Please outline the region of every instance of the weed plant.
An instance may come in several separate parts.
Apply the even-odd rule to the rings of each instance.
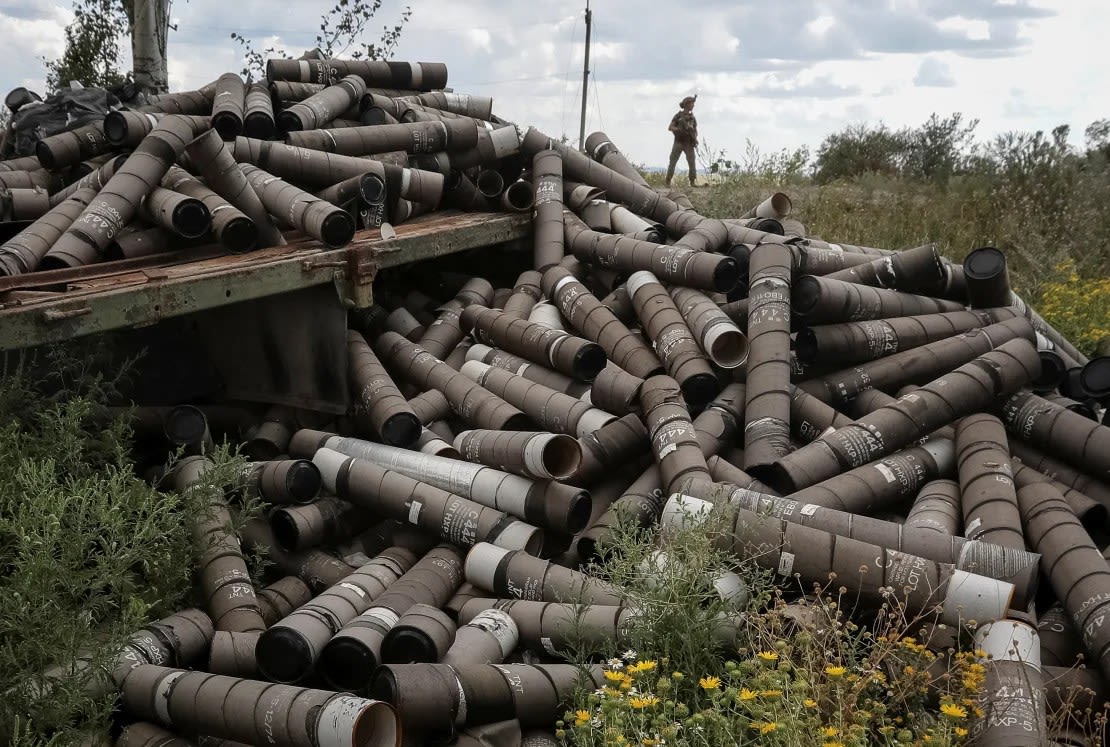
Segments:
[[[119,379],[95,373],[94,359],[66,347],[37,355],[9,354],[3,359],[0,393],[0,593],[0,743],[18,745],[71,745],[91,734],[105,735],[114,701],[114,687],[104,687],[106,666],[125,639],[148,623],[198,601],[191,597],[194,547],[190,527],[201,508],[195,498],[160,491],[139,477],[130,458],[132,435],[128,414],[104,407],[114,398]],[[220,486],[237,474],[239,460],[224,449],[213,456],[220,465],[210,479]],[[126,372],[126,362],[115,370]]]

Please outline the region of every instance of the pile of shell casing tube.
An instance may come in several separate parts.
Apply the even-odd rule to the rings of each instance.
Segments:
[[[1110,676],[1110,428],[1098,422],[1110,397],[1110,358],[1088,360],[1010,289],[1004,254],[988,246],[953,264],[930,245],[896,251],[832,243],[807,235],[783,193],[724,221],[699,215],[681,192],[651,188],[602,132],[589,136],[584,154],[535,129],[498,119],[486,98],[447,93],[443,64],[273,59],[266,83],[246,85],[235,75],[40,142],[37,161],[0,164],[9,204],[30,205],[39,190],[38,221],[0,248],[0,266],[7,274],[70,266],[156,249],[209,235],[231,252],[280,244],[288,227],[338,247],[358,229],[440,209],[531,211],[533,252],[516,252],[517,268],[470,263],[470,276],[449,275],[442,297],[379,282],[374,305],[348,317],[350,412],[341,418],[276,406],[233,436],[253,461],[246,482],[267,508],[237,535],[228,529],[234,503],[217,490],[195,526],[202,606],[150,624],[119,655],[103,687],[118,689],[128,724],[118,745],[188,744],[204,735],[233,743],[308,746],[425,744],[547,745],[582,672],[564,660],[570,635],[619,642],[634,612],[619,589],[588,573],[622,519],[658,528],[661,555],[676,530],[695,528],[714,507],[726,510],[727,528],[712,524],[716,546],[776,572],[792,590],[836,579],[872,611],[891,598],[959,632],[964,625],[987,654],[984,717],[969,726],[981,745],[1040,745],[1047,735],[1046,711],[1081,687],[1099,708]],[[183,404],[165,413],[164,433],[187,452],[163,483],[178,491],[197,490],[220,407]],[[270,584],[253,587],[245,548],[269,558]],[[600,687],[600,665],[585,673]]]

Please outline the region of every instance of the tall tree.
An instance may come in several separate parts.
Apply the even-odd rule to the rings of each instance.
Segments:
[[[69,81],[76,81],[86,86],[109,86],[119,83],[127,76],[118,66],[121,57],[119,39],[127,32],[130,23],[127,10],[121,0],[74,0],[74,19],[65,29],[65,48],[61,58],[46,62],[48,87],[52,90],[69,85]]]
[[[134,81],[139,88],[148,93],[165,93],[168,89],[167,52],[171,0],[123,0],[125,5],[130,5],[131,35]]]

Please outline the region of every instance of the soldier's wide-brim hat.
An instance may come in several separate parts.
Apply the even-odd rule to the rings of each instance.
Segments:
[[[680,107],[684,107],[690,104],[695,104],[696,98],[692,96],[688,96],[683,98],[680,103]]]

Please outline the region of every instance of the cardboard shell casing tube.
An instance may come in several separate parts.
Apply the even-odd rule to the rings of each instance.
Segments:
[[[591,384],[579,381],[565,374],[535,363],[517,355],[480,343],[474,343],[467,348],[465,357],[467,361],[476,360],[521,376],[551,389],[575,397],[581,397],[596,385],[597,379]],[[610,366],[602,370],[603,374]]]
[[[144,664],[131,671],[120,688],[123,703],[127,710],[138,717],[187,733],[201,733],[251,744],[265,743],[286,747],[400,747],[400,736],[396,716],[390,704],[335,692],[276,684]],[[288,713],[288,719],[267,718],[267,713]]]
[[[946,535],[955,535],[959,533],[962,525],[962,514],[959,484],[951,479],[935,479],[922,485],[904,523],[905,527],[917,530],[933,531]]]
[[[646,337],[651,340],[655,350],[670,376],[681,386],[684,398],[694,406],[702,406],[714,398],[721,388],[717,378],[674,302],[656,276],[646,271],[636,271],[629,277],[626,286]]]
[[[268,522],[256,516],[246,522],[241,533],[245,545],[265,557],[267,561],[275,565],[281,572],[298,577],[314,591],[320,591],[340,581],[356,569],[338,558],[317,549],[291,553],[281,549],[273,535]]]
[[[207,130],[186,145],[185,152],[196,166],[210,188],[240,210],[254,222],[258,231],[258,247],[284,246],[285,240],[256,192],[239,167],[231,152],[214,130]]]
[[[462,582],[463,555],[454,545],[440,544],[433,548],[395,581],[362,612],[348,621],[320,651],[316,671],[330,685],[339,690],[359,691],[369,686],[375,668],[382,663],[383,647],[390,633],[402,616],[415,605],[424,604],[439,609],[452,597]]]
[[[744,434],[744,469],[763,479],[756,471],[764,469],[777,459],[790,451],[790,366],[789,362],[791,306],[791,275],[789,250],[780,243],[765,243],[755,247],[750,254],[748,318],[747,322],[748,348],[746,370],[746,396]]]
[[[988,655],[980,662],[986,671],[980,703],[985,715],[970,724],[969,730],[976,744],[1001,747],[1040,747],[1047,732],[1044,680],[1041,664],[1038,634],[1035,627],[1019,620],[1006,619],[985,623],[974,632],[975,647]]]
[[[860,264],[823,276],[830,279],[841,280],[860,285],[896,290],[908,293],[943,297],[948,280],[947,266],[936,244],[931,243],[877,258],[868,263]]]
[[[513,519],[502,511],[488,507],[363,459],[353,458],[327,448],[317,450],[312,460],[320,469],[326,486],[338,496],[376,512],[380,516],[398,519],[465,547],[484,541],[497,542],[511,548],[527,548],[537,551],[543,536],[536,527]]]
[[[453,369],[419,346],[392,332],[383,332],[373,343],[374,350],[383,361],[392,364],[392,368],[411,384],[421,389],[436,389],[446,397],[453,411],[474,427],[504,430],[522,430],[529,425],[528,416],[485,386],[475,382],[464,373],[470,361],[460,371]]]
[[[375,432],[386,444],[404,447],[411,446],[419,436],[422,425],[388,373],[361,334],[353,330],[347,330],[347,344],[351,389],[359,404],[365,411]]]
[[[1013,339],[902,397],[893,403],[861,417],[854,423],[827,434],[776,461],[764,481],[785,493],[793,492],[886,455],[962,416],[987,408],[1000,396],[1013,393],[1034,378],[1040,364],[1036,349],[1026,339]]]
[[[517,623],[510,613],[500,608],[485,608],[475,614],[467,615],[465,619],[460,615],[454,641],[442,658],[442,662],[456,668],[476,664],[501,663],[511,654],[521,640],[520,631]]]
[[[961,419],[956,425],[956,455],[964,523],[964,534],[970,539],[982,539],[1023,550],[1026,545],[1021,529],[1021,522],[1005,428],[996,416],[986,413],[977,413]]]
[[[458,613],[459,622],[469,625],[494,612],[509,616],[518,634],[520,644],[533,651],[543,651],[553,657],[569,651],[572,645],[587,646],[603,646],[608,641],[622,641],[633,615],[632,608],[612,605],[579,605],[567,602],[550,602],[476,597],[464,603]]]
[[[686,495],[675,504],[678,509],[684,505],[701,510],[714,505],[730,505],[745,510],[788,520],[797,524],[818,528],[836,535],[903,552],[1010,583],[1013,587],[1015,605],[1022,608],[1034,598],[1040,576],[1040,556],[1035,553],[927,530],[915,530],[894,522],[801,503],[788,498],[781,498],[731,486],[692,480],[687,487]],[[686,502],[685,497],[696,497],[700,502]]]
[[[834,534],[824,530],[758,514],[743,508],[730,506],[732,528],[718,537],[718,543],[743,559],[749,558],[785,577],[795,577],[806,583],[827,580],[829,573],[837,573],[838,581],[865,598],[881,601],[883,587],[892,587],[908,608],[920,611],[939,608],[942,622],[957,625],[972,620],[983,622],[1000,619],[1009,607],[1014,595],[1014,584],[961,570],[952,565]],[[713,503],[675,493],[667,502],[661,522],[665,533],[679,529],[708,515],[713,510]]]
[[[719,308],[712,300],[697,290],[686,288],[672,288],[669,292],[705,354],[717,365],[725,369],[733,369],[741,366],[746,362],[748,353],[748,342],[745,335]]]
[[[604,582],[573,570],[555,565],[525,552],[508,550],[486,543],[479,543],[468,552],[464,568],[467,581],[481,588],[493,591],[503,596],[536,601],[579,601],[590,604],[619,605],[620,601],[618,590]]]
[[[406,663],[437,662],[441,660],[456,638],[456,624],[448,615],[437,607],[423,603],[414,605],[405,611],[383,639],[381,650],[381,659],[383,663]]]
[[[663,489],[669,493],[679,489],[686,480],[696,477],[710,479],[707,465],[692,422],[683,401],[680,386],[675,380],[667,376],[656,376],[646,380],[641,393],[644,421],[649,433],[652,450],[658,464]]]
[[[565,434],[555,434],[539,432],[469,430],[458,433],[453,445],[467,461],[482,463],[506,471],[537,479],[564,480],[576,473],[582,458],[581,449],[575,439]]]

